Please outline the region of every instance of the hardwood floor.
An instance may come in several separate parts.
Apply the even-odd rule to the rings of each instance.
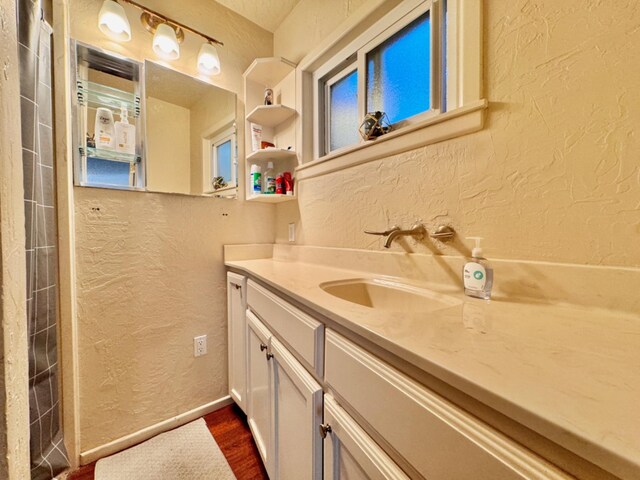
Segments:
[[[237,406],[233,404],[205,416],[205,420],[209,429],[238,480],[269,480],[243,413]],[[77,470],[71,474],[68,480],[94,480],[95,462]]]

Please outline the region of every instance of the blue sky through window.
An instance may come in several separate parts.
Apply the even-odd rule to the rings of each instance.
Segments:
[[[359,139],[358,126],[359,128],[358,100],[357,91],[358,75],[356,70],[334,83],[330,88],[330,137],[329,151],[358,143]]]
[[[430,24],[429,12],[414,21],[402,30],[391,37],[367,54],[367,111],[384,111],[392,124],[429,110],[431,104],[430,93]]]
[[[230,183],[232,180],[232,164],[231,139],[221,144],[216,147],[217,151],[218,176],[222,176],[227,183]]]

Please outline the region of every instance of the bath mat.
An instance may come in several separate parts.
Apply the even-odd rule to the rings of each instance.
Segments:
[[[219,447],[208,429],[204,420],[200,419],[174,430],[161,434],[139,445],[98,461],[95,470],[95,480],[231,480],[236,479]]]

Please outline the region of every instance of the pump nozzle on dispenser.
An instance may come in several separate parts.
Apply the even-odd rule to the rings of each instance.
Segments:
[[[465,237],[466,239],[475,241],[475,246],[472,250],[472,257],[477,258],[483,258],[483,252],[480,244],[483,239],[483,237]]]

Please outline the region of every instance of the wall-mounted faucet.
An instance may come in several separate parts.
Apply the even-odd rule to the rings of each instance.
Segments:
[[[365,234],[384,236],[387,238],[383,247],[389,248],[394,240],[398,237],[403,236],[411,236],[418,240],[422,240],[427,235],[427,231],[423,224],[416,223],[411,229],[404,230],[397,226],[394,226],[387,230],[382,232],[364,231]],[[430,237],[443,241],[449,240],[455,235],[455,231],[450,226],[440,225]]]

